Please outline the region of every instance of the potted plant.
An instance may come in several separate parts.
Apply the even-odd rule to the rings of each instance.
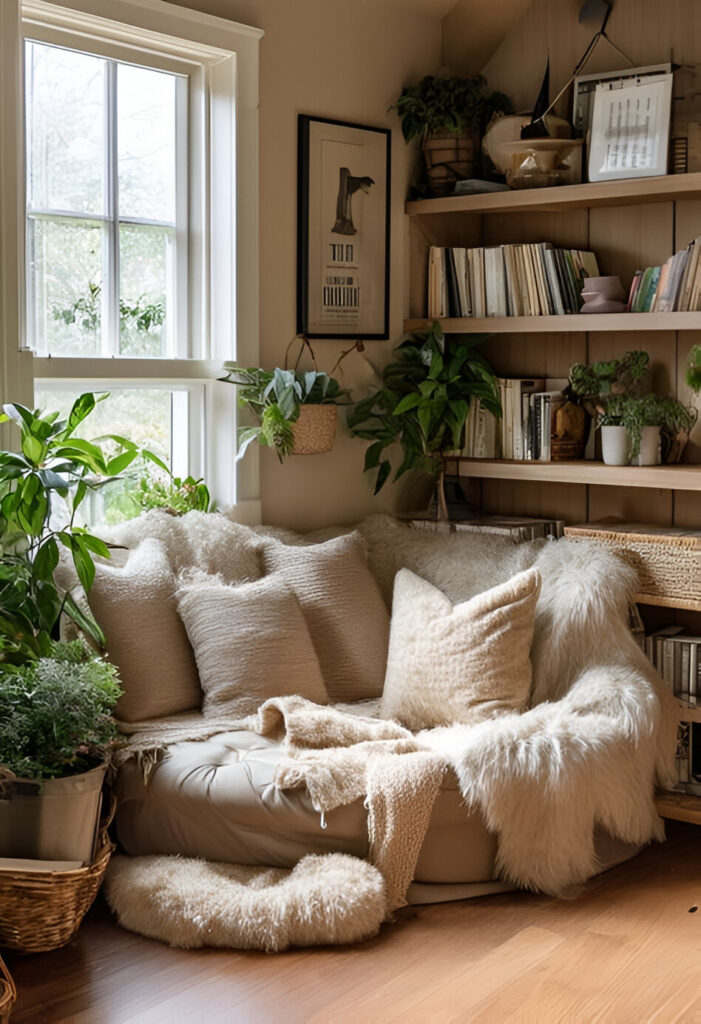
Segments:
[[[316,454],[328,451],[333,447],[336,431],[337,405],[348,404],[349,393],[332,377],[315,369],[306,372],[279,368],[269,371],[258,368],[243,368],[229,362],[223,364],[226,374],[221,380],[235,384],[239,389],[239,404],[249,409],[257,421],[256,425],[239,427],[237,460],[241,458],[252,441],[274,448],[280,461],[292,454]]]
[[[407,142],[414,138],[420,138],[431,189],[436,194],[445,194],[451,191],[456,181],[472,177],[479,146],[479,139],[494,113],[513,113],[512,103],[504,94],[496,92],[485,95],[486,80],[481,74],[471,78],[426,76],[417,85],[405,88],[393,108],[400,116],[403,135]]]
[[[443,488],[444,452],[462,448],[470,400],[478,397],[485,407],[496,416],[502,415],[497,381],[487,361],[477,349],[490,335],[445,335],[436,321],[428,331],[413,333],[395,349],[396,359],[383,368],[381,388],[355,405],[348,415],[347,422],[352,434],[370,442],[365,455],[365,472],[375,473],[374,494],[378,493],[391,474],[392,466],[386,450],[398,443],[404,456],[393,477],[396,481],[408,470],[415,470],[438,478],[438,506],[440,518],[448,518]]]
[[[81,860],[97,826],[99,796],[105,771],[104,754],[112,734],[106,717],[120,695],[113,669],[81,648],[56,642],[59,617],[65,613],[99,646],[105,641],[96,621],[82,611],[70,592],[63,594],[55,578],[62,547],[69,554],[84,590],[89,593],[95,574],[94,556],[110,557],[106,545],[77,520],[79,509],[87,494],[122,473],[139,455],[157,461],[156,457],[123,438],[110,438],[111,454],[99,443],[76,435],[98,400],[89,392],[77,398],[66,420],[57,413],[42,414],[18,405],[5,405],[0,421],[14,421],[20,429],[20,450],[0,452],[0,773],[4,779],[0,811],[0,850],[7,852],[9,842],[16,856]],[[55,782],[64,795],[59,802],[45,795]],[[60,805],[59,818],[46,819]],[[82,839],[74,823],[83,821]]]
[[[621,358],[597,362],[589,366],[585,364],[574,364],[570,369],[568,385],[564,392],[566,399],[565,405],[558,410],[557,417],[564,425],[553,442],[554,451],[553,458],[583,458],[592,418],[602,427],[602,445],[605,439],[607,457],[613,459],[626,458],[627,444],[625,430],[616,430],[620,425],[613,419],[609,422],[599,422],[599,418],[604,412],[603,402],[607,396],[637,393],[641,381],[649,366],[649,354],[643,351],[634,350],[626,353]],[[611,462],[610,464],[627,464],[627,462]]]
[[[675,446],[679,445],[681,435],[687,438],[697,418],[697,410],[685,406],[677,399],[655,394],[637,395],[613,394],[604,399],[597,419],[602,431],[602,451],[604,462],[610,465],[653,465],[657,463],[662,434],[662,461],[670,461],[670,456],[676,455]]]

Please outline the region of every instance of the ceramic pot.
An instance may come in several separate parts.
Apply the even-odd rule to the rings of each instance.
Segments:
[[[642,428],[641,434],[640,449],[638,455],[631,460],[633,465],[642,466],[647,466],[659,464],[660,438],[660,426],[646,426]]]
[[[629,465],[629,441],[627,431],[624,426],[602,426],[601,430],[602,440],[602,454],[604,463],[608,465],[619,466]]]
[[[585,304],[580,309],[580,313],[616,313],[625,311],[625,294],[619,277],[613,276],[605,276],[601,277],[585,278],[581,294]]]
[[[466,132],[457,135],[447,131],[433,133],[421,142],[428,176],[432,192],[437,195],[445,195],[453,192],[456,181],[474,177],[477,149],[473,136]]]

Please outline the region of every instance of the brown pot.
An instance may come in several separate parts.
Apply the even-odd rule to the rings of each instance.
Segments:
[[[431,189],[435,194],[447,194],[452,192],[456,181],[474,177],[477,149],[474,137],[466,131],[458,135],[447,131],[433,133],[422,140],[422,148]]]
[[[318,454],[330,451],[335,443],[337,416],[337,406],[332,403],[322,405],[301,405],[299,417],[292,425],[294,440],[292,454]]]
[[[568,400],[555,411],[553,418],[553,427],[551,439],[551,461],[559,461],[583,458],[590,430],[591,418],[588,412],[580,405]]]

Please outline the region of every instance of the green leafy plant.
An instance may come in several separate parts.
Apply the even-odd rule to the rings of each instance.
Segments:
[[[442,471],[442,453],[462,446],[465,425],[470,401],[478,397],[485,407],[496,416],[502,415],[497,381],[487,361],[477,349],[490,335],[445,335],[436,321],[428,331],[414,333],[395,349],[396,359],[385,367],[382,374],[383,387],[357,403],[349,413],[347,421],[352,434],[371,442],[365,455],[365,470],[376,474],[374,492],[378,493],[390,476],[392,466],[386,450],[397,443],[402,449],[403,458],[394,475],[395,481],[410,469],[436,476]]]
[[[250,443],[254,441],[273,448],[281,461],[291,453],[294,443],[292,424],[298,419],[302,405],[348,404],[350,394],[332,377],[316,370],[304,372],[277,368],[271,371],[255,368],[243,368],[228,362],[224,364],[226,374],[221,380],[235,384],[239,388],[238,397],[240,406],[249,408],[257,421],[256,425],[239,427],[237,460],[242,458]]]
[[[686,372],[686,382],[693,390],[697,395],[701,388],[701,345],[693,345],[690,351],[687,363]]]
[[[102,288],[100,284],[89,282],[86,294],[78,297],[75,301],[66,307],[54,306],[52,310],[52,318],[69,326],[77,323],[83,329],[92,332],[99,329],[101,321],[101,300]],[[161,300],[149,302],[143,294],[135,301],[130,301],[120,298],[119,304],[120,326],[122,330],[134,329],[147,333],[159,330],[165,321],[166,311],[165,303]]]
[[[152,461],[167,472],[167,467],[152,453],[117,434],[89,441],[75,435],[100,399],[88,392],[76,399],[67,418],[61,420],[58,413],[43,414],[14,403],[3,406],[0,422],[13,421],[20,429],[20,451],[0,451],[0,664],[18,664],[48,656],[52,649],[52,635],[62,611],[99,644],[105,643],[98,625],[81,611],[70,592],[62,595],[54,579],[61,546],[69,551],[84,590],[89,593],[95,574],[94,555],[110,557],[106,545],[77,520],[77,513],[87,494],[121,475],[138,456]],[[110,452],[101,444],[109,441]]]
[[[604,399],[597,421],[598,426],[624,426],[629,436],[632,459],[639,454],[643,427],[659,426],[667,438],[667,447],[676,439],[680,432],[688,436],[697,419],[697,409],[685,406],[678,399],[654,394],[639,395],[612,394]],[[663,450],[666,444],[663,436]]]
[[[149,472],[139,480],[136,488],[130,495],[141,510],[162,509],[174,515],[183,515],[192,510],[205,512],[214,510],[209,490],[203,480],[188,476],[184,478],[158,473]]]
[[[45,656],[15,668],[5,667],[0,673],[0,764],[19,777],[45,779],[77,774],[94,767],[106,758],[117,737],[116,726],[110,716],[122,691],[117,682],[116,669],[101,658],[88,653],[80,641],[50,644]]]
[[[406,142],[417,137],[422,138],[434,133],[447,130],[457,135],[465,131],[482,132],[495,112],[513,113],[512,103],[504,94],[497,92],[485,95],[486,79],[479,74],[471,78],[426,76],[417,85],[405,88],[391,110],[396,110],[401,119],[402,132]]]
[[[622,358],[606,361],[600,361],[588,366],[584,364],[576,364],[571,367],[569,377],[569,388],[570,396],[596,401],[607,395],[623,395],[636,393],[649,365],[650,358],[648,352],[634,350],[625,353]]]

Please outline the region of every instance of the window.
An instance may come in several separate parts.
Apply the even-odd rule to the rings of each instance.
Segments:
[[[187,356],[187,77],[35,41],[25,41],[25,96],[27,135],[27,315],[29,343],[39,355],[59,356]]]
[[[204,475],[219,503],[235,504],[242,520],[258,519],[258,470],[253,459],[235,468],[235,389],[218,382],[222,360],[236,358],[251,364],[258,361],[257,119],[259,30],[153,0],[111,0],[102,18],[80,10],[80,0],[64,8],[58,0],[2,0],[0,7],[0,56],[5,86],[0,92],[0,167],[3,225],[0,241],[0,295],[24,294],[23,307],[0,303],[0,399],[60,408],[83,390],[109,391],[112,397],[100,407],[99,431],[127,434],[165,455],[176,474]],[[24,96],[16,96],[13,82],[23,60]],[[25,153],[24,179],[17,177],[17,152]],[[22,50],[16,49],[19,28],[23,36]]]

